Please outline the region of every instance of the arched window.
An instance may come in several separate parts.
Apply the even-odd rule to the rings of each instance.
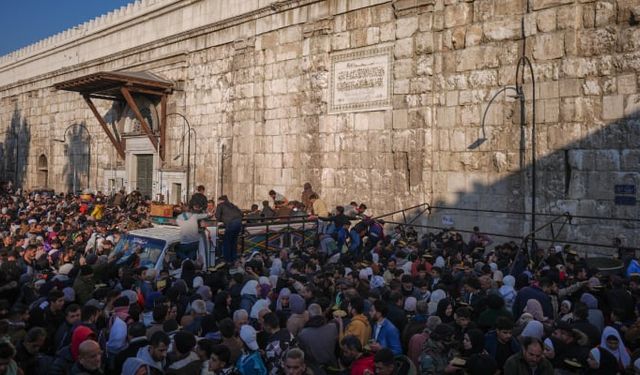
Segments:
[[[45,154],[41,154],[38,159],[37,166],[37,179],[38,187],[48,187],[48,160]]]

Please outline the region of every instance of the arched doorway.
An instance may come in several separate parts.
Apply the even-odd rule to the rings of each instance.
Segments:
[[[43,154],[41,154],[38,159],[37,168],[37,181],[38,187],[48,187],[48,162],[47,157]]]

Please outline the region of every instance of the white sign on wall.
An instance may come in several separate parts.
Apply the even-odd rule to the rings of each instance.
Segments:
[[[351,112],[389,108],[392,104],[392,74],[393,52],[392,46],[385,46],[381,47],[372,47],[333,54],[331,58],[330,92],[329,113]]]
[[[444,215],[442,217],[442,224],[446,226],[450,226],[454,225],[454,220],[452,216]]]

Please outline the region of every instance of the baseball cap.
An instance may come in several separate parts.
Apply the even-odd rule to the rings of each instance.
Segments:
[[[248,325],[243,325],[240,330],[240,337],[245,344],[246,344],[248,348],[255,351],[259,349],[257,342],[257,335],[255,330],[252,326]]]

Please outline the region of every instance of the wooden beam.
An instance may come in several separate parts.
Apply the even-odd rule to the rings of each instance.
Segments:
[[[127,89],[131,92],[133,92],[145,94],[157,96],[161,96],[165,94],[165,90],[162,89],[154,90],[139,88],[137,87],[127,86]]]
[[[132,109],[137,119],[140,123],[143,130],[147,135],[153,145],[156,152],[158,151],[158,142],[153,133],[151,129],[142,115],[135,101],[126,87],[121,87],[121,91],[130,108]]]
[[[101,126],[104,131],[117,151],[119,156],[123,159],[125,159],[125,155],[124,150],[121,144],[114,137],[111,133],[106,123],[96,108],[90,97],[85,95],[83,97]]]
[[[160,106],[161,106],[160,115],[160,157],[163,162],[165,158],[166,146],[166,133],[167,111],[167,96],[166,94],[161,97],[161,101]]]

